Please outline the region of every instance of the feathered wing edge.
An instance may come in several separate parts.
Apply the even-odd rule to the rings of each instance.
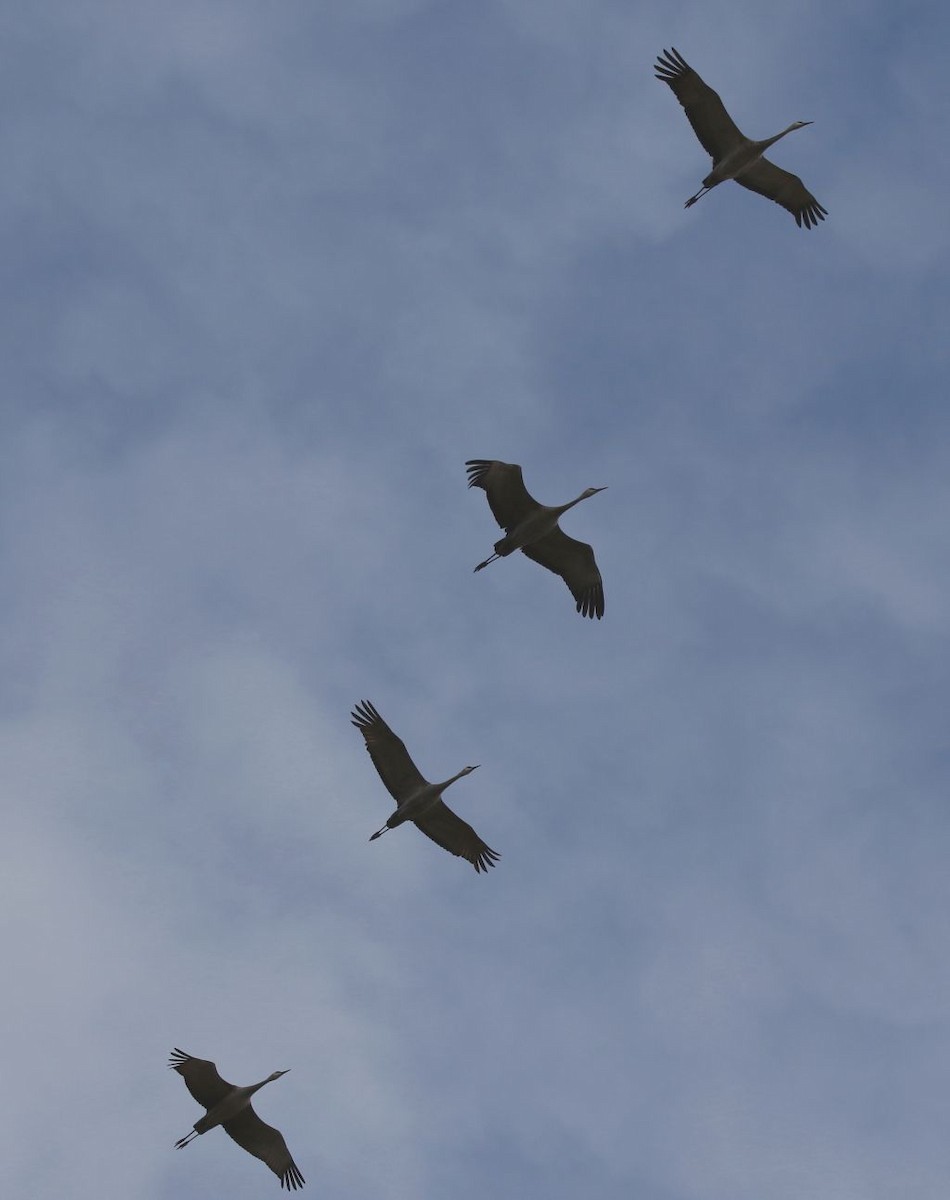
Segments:
[[[398,806],[413,791],[425,785],[426,781],[417,768],[408,752],[404,743],[391,729],[370,701],[364,700],[357,704],[351,714],[351,722],[363,735],[367,750],[381,779]]]
[[[487,871],[502,856],[487,846],[471,826],[440,800],[435,806],[414,822],[419,830],[445,850],[470,862],[477,872]]]
[[[252,1106],[248,1105],[233,1118],[223,1123],[222,1128],[241,1148],[267,1165],[280,1179],[282,1189],[295,1190],[304,1184],[305,1180],[290,1153],[283,1135],[278,1130],[261,1119]]]
[[[485,491],[491,511],[498,525],[508,533],[540,506],[527,490],[524,484],[522,470],[519,465],[506,463],[499,460],[477,460],[467,460],[466,467],[469,476],[468,487],[481,487]]]
[[[183,1078],[189,1092],[198,1103],[209,1110],[230,1094],[234,1086],[226,1081],[220,1076],[214,1063],[209,1060],[203,1060],[188,1054],[175,1047],[169,1058],[168,1067],[177,1071]]]
[[[577,612],[586,617],[601,619],[606,611],[602,578],[591,546],[566,535],[559,527],[544,537],[522,548],[524,554],[564,580],[575,599]]]
[[[793,215],[799,227],[814,228],[827,215],[827,211],[808,190],[799,177],[779,167],[766,158],[761,158],[735,178],[736,183],[779,204]]]
[[[732,148],[746,139],[729,114],[719,95],[689,65],[674,47],[658,57],[654,67],[656,79],[669,85],[679,101],[698,140],[715,163]]]

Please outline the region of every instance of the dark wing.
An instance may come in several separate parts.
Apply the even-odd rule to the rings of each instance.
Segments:
[[[521,549],[524,554],[546,568],[562,577],[575,598],[577,611],[587,617],[601,619],[604,613],[604,594],[601,574],[597,567],[592,547],[568,536],[556,527],[552,532]]]
[[[794,217],[799,228],[803,223],[808,230],[826,217],[827,211],[804,186],[800,178],[778,167],[765,158],[761,158],[735,178],[735,181],[747,189],[767,197],[788,210]]]
[[[213,1062],[192,1057],[176,1047],[170,1056],[169,1067],[181,1074],[192,1097],[200,1104],[210,1110],[233,1091],[234,1086],[221,1078]]]
[[[223,1123],[224,1130],[241,1147],[265,1163],[280,1179],[282,1189],[295,1190],[303,1185],[304,1179],[292,1158],[282,1134],[259,1118],[250,1105],[241,1111],[232,1119]]]
[[[715,162],[746,140],[727,112],[718,94],[689,66],[674,47],[659,56],[655,65],[656,78],[670,86],[682,106],[699,141]]]
[[[455,814],[441,799],[432,808],[414,822],[421,831],[437,844],[454,855],[462,857],[471,863],[477,872],[486,871],[501,856],[488,847],[471,826]]]
[[[387,789],[398,805],[427,783],[411,759],[402,740],[393,732],[370,702],[365,700],[356,706],[351,715],[352,722],[363,734],[367,749],[378,772]]]
[[[521,466],[494,460],[467,460],[466,466],[469,477],[468,487],[480,487],[484,489],[492,512],[500,527],[509,532],[540,506],[531,496],[524,486]]]

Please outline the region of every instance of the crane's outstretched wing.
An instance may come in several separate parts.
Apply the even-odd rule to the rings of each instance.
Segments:
[[[414,822],[421,831],[437,844],[454,855],[462,857],[471,863],[477,872],[486,871],[502,856],[489,848],[468,823],[463,820],[440,799],[432,808]]]
[[[181,1074],[191,1095],[196,1101],[207,1109],[212,1108],[231,1093],[234,1086],[221,1078],[213,1062],[196,1058],[187,1054],[176,1047],[170,1056],[168,1067]]]
[[[577,611],[585,617],[602,619],[605,607],[602,578],[596,563],[592,547],[566,535],[556,527],[552,532],[521,549],[525,555],[551,571],[561,576],[575,598]]]
[[[799,228],[803,223],[806,229],[812,228],[827,215],[827,211],[805,187],[799,177],[778,167],[766,158],[761,158],[735,178],[736,182],[747,189],[769,198],[789,211],[794,217]]]
[[[496,460],[467,460],[466,466],[469,477],[468,487],[480,487],[484,489],[492,512],[500,527],[509,532],[540,506],[527,491],[523,482],[522,470],[519,465],[506,463]]]
[[[670,86],[682,106],[699,141],[715,162],[746,140],[728,113],[719,96],[685,61],[673,47],[659,56],[655,65],[656,78]]]
[[[238,1113],[234,1118],[223,1123],[224,1130],[238,1145],[265,1163],[280,1179],[282,1189],[295,1190],[304,1184],[304,1178],[292,1158],[282,1134],[276,1129],[264,1122],[249,1105]]]
[[[413,762],[402,740],[396,735],[382,718],[371,702],[364,700],[356,706],[351,715],[352,722],[363,734],[369,754],[385,786],[398,805],[425,785],[426,781]]]

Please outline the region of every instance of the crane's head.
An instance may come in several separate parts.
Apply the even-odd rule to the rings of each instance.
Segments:
[[[588,498],[606,489],[606,485],[605,487],[590,487],[586,489],[582,495],[581,499]]]
[[[799,121],[801,120],[795,122],[789,127],[789,131],[797,130],[813,123],[813,121]]]
[[[472,765],[464,767],[460,773],[460,777],[471,773],[478,768],[479,764],[473,766]]]
[[[273,1081],[279,1078],[290,1071],[288,1070],[282,1070],[274,1071],[268,1078],[267,1082]]]

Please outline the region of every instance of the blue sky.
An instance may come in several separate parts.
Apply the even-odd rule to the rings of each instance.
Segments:
[[[949,1175],[950,955],[948,420],[948,14],[939,4],[630,4],[598,0],[102,3],[7,7],[2,82],[0,445],[0,759],[4,1077],[0,1192],[42,1200],[276,1195],[277,1181],[218,1132],[171,1150],[201,1112],[164,1062],[177,1044],[242,1084],[291,1067],[257,1102],[262,1117],[281,1128],[313,1194],[405,1200],[595,1196],[602,1200],[939,1200]],[[811,233],[776,206],[729,183],[684,212],[709,165],[670,90],[652,78],[655,55],[673,44],[721,95],[741,128],[755,138],[813,119],[772,152],[830,212]],[[521,462],[529,490],[550,504],[608,485],[564,520],[567,532],[594,545],[605,582],[605,620],[582,621],[562,583],[519,555],[473,576],[498,534],[482,492],[465,490],[465,459]],[[391,808],[348,712],[364,696],[375,702],[430,779],[482,764],[449,798],[503,860],[484,877],[406,828],[368,845]]]

